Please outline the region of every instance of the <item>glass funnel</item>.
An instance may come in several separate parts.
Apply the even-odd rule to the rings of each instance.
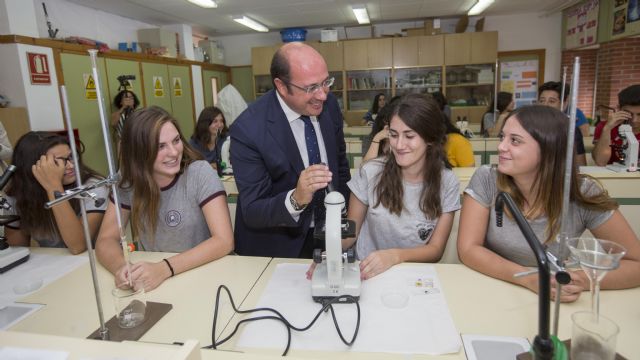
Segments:
[[[599,297],[600,283],[608,271],[618,268],[620,260],[625,254],[626,250],[623,246],[611,241],[586,237],[570,238],[567,244],[573,258],[578,261],[582,269],[590,279],[590,284],[592,308],[593,313],[597,319],[599,316]]]

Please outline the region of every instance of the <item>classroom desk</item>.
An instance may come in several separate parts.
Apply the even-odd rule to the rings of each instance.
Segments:
[[[205,360],[274,360],[283,358],[277,356],[246,354],[233,351],[217,351],[200,349],[200,344],[196,341],[180,346],[165,344],[129,341],[115,342],[85,339],[9,331],[0,332],[0,348],[6,346],[32,350],[63,351],[69,354],[68,360],[105,359],[192,360],[200,359]]]
[[[169,343],[194,339],[205,345],[209,344],[215,292],[219,284],[227,284],[237,303],[242,303],[241,308],[246,309],[254,307],[265,288],[277,264],[285,262],[309,263],[310,260],[227,256],[219,260],[182,274],[169,280],[148,294],[149,300],[171,303],[174,308],[141,338],[143,342]],[[449,264],[435,264],[450,311],[458,332],[468,334],[515,336],[533,338],[537,330],[537,295],[523,288],[490,278],[461,265]],[[47,305],[11,328],[11,332],[23,332],[82,340],[98,326],[97,315],[88,263],[53,283],[20,300],[25,302],[42,303]],[[629,359],[640,359],[640,353],[637,349],[637,336],[640,332],[640,288],[601,292],[601,313],[620,325],[617,350]],[[586,291],[577,302],[562,305],[559,337],[564,340],[570,336],[571,328],[570,316],[574,311],[590,310],[590,299]],[[406,355],[388,354],[304,352],[292,350],[291,355],[298,357],[317,357],[330,355],[334,358],[354,357],[363,359],[406,358]],[[109,319],[114,313],[109,292],[112,287],[112,277],[100,266],[99,272],[105,315]],[[230,321],[223,331],[227,332],[240,320],[240,316],[231,314],[227,300],[223,300],[221,311],[223,322]],[[161,253],[133,253],[134,260],[158,260],[168,255]],[[281,350],[244,349],[251,355],[278,355]],[[37,337],[14,335],[21,341],[14,345],[40,343]],[[462,349],[459,353],[441,356],[434,359],[465,359]],[[34,252],[54,253],[60,249],[34,249]],[[230,342],[220,348],[231,350],[234,344]],[[1,336],[0,344],[7,344],[6,337]],[[70,340],[61,340],[65,344],[74,342]],[[411,358],[426,358],[418,355]],[[56,341],[46,341],[43,345]]]
[[[249,293],[271,258],[231,256],[227,256],[220,259],[170,278],[154,290],[147,293],[147,300],[172,304],[173,308],[140,339],[143,341],[169,343],[191,339],[198,340],[202,346],[211,345],[211,329],[216,290],[219,285],[224,284],[230,289],[237,304],[240,304]],[[86,263],[57,281],[21,299],[20,302],[46,304],[46,306],[12,327],[10,330],[82,338],[86,337],[99,327],[98,315],[91,277],[90,266]],[[111,318],[115,313],[111,291],[114,287],[113,276],[98,264],[98,277],[105,321]],[[130,258],[132,262],[145,261],[159,261],[174,254],[147,252],[132,252]],[[220,323],[223,327],[231,318],[232,312],[230,306],[222,306],[220,314]],[[34,253],[58,254],[66,252],[66,249],[51,249],[31,248]]]
[[[463,265],[453,264],[434,264],[443,288],[451,315],[459,333],[465,334],[526,337],[532,342],[538,328],[538,296],[527,289],[485,276]],[[626,290],[602,291],[600,301],[601,314],[608,317],[617,323],[620,329],[617,341],[617,351],[629,359],[640,359],[637,340],[640,333],[640,288]],[[359,353],[334,353],[290,350],[291,355],[301,357],[325,357],[333,359],[408,359],[406,354]],[[559,328],[559,337],[564,340],[571,336],[571,314],[578,311],[590,310],[590,295],[585,291],[577,302],[561,305]],[[256,305],[278,263],[306,263],[310,260],[288,259],[273,259],[243,304],[242,309],[249,309]],[[431,357],[424,355],[411,355],[410,359],[441,359],[445,360],[466,359],[463,348],[456,354]],[[279,354],[283,349],[241,349],[248,353]],[[227,328],[227,332],[243,317],[235,315]],[[283,331],[283,344],[287,341]],[[231,349],[232,345],[226,345],[222,347]],[[551,303],[552,315],[554,307]]]

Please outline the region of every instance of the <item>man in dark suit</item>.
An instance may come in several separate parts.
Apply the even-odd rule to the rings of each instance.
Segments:
[[[350,176],[343,131],[343,120],[337,100],[329,91],[334,81],[329,75],[325,61],[319,53],[309,46],[301,43],[287,43],[274,54],[271,66],[271,76],[275,88],[262,96],[240,115],[230,128],[231,144],[231,161],[239,193],[235,222],[235,250],[239,255],[310,258],[314,248],[322,245],[313,241],[313,226],[323,223],[324,207],[322,200],[329,182],[348,199],[349,191],[346,184]]]

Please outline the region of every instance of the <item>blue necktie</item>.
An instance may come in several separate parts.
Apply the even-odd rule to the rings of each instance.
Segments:
[[[315,129],[309,117],[305,115],[303,115],[299,118],[303,120],[305,127],[305,139],[308,157],[309,165],[321,163],[321,159],[319,147]]]
[[[305,125],[305,139],[309,163],[309,166],[321,163],[321,159],[319,147],[315,129],[309,117],[310,116],[303,115],[299,118],[302,119]],[[314,214],[314,221],[317,227],[318,226],[325,221],[325,216],[326,212],[324,202],[325,192],[323,188],[315,192],[311,203]]]

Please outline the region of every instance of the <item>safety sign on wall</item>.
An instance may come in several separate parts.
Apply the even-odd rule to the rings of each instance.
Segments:
[[[93,74],[85,74],[87,73],[83,74],[83,80],[85,92],[85,98],[89,100],[96,100],[97,98],[97,94],[95,81],[92,75]]]
[[[27,52],[28,59],[29,65],[29,69],[31,84],[38,85],[46,85],[51,84],[51,76],[48,64],[47,55],[43,54],[33,53]]]
[[[163,80],[161,76],[154,76],[153,79],[154,93],[154,97],[164,97],[164,93]]]
[[[173,80],[173,93],[174,97],[181,97],[182,95],[182,89],[181,78],[179,77],[174,77]]]

